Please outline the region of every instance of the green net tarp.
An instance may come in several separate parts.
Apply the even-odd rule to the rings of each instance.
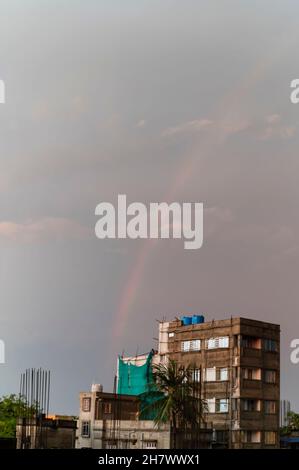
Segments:
[[[154,384],[152,366],[152,358],[155,351],[151,351],[148,355],[144,364],[140,366],[125,361],[119,356],[118,365],[118,372],[117,393],[121,395],[135,395],[139,397],[140,403],[140,419],[149,420],[155,419],[157,411],[156,410],[154,404],[162,398],[163,394],[157,391]]]
[[[151,363],[154,352],[152,350],[148,355],[145,363],[140,366],[125,362],[120,356],[118,362],[118,380],[117,393],[125,395],[139,395],[150,391],[152,387],[153,383],[153,379]]]

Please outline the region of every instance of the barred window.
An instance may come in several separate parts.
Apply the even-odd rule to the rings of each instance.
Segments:
[[[192,375],[192,379],[193,377],[194,382],[200,382],[201,378],[200,369],[194,369]]]
[[[195,339],[195,340],[182,341],[181,345],[181,349],[183,352],[198,351],[201,349],[201,342],[199,339]]]
[[[90,410],[91,404],[91,399],[88,397],[84,397],[82,400],[82,411],[87,412],[91,411]]]
[[[157,441],[144,441],[143,444],[144,444],[144,448],[147,449],[156,449],[157,447]]]
[[[112,404],[109,402],[104,402],[103,405],[103,413],[107,414],[111,414],[112,410]]]
[[[211,338],[207,340],[206,341],[206,348],[208,349],[227,348],[229,347],[229,337],[227,336],[223,337]]]
[[[89,438],[90,436],[90,422],[88,421],[82,421],[81,428],[81,436],[85,438]]]

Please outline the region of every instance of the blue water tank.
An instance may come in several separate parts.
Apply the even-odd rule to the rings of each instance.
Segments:
[[[202,315],[193,315],[192,318],[192,324],[199,324],[204,323],[204,316]]]
[[[181,316],[181,319],[183,326],[187,326],[192,324],[192,317],[187,316],[183,316],[182,318]]]

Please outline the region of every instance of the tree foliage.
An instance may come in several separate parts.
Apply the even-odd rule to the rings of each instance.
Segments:
[[[288,427],[289,427],[291,431],[298,431],[299,429],[299,414],[291,411],[291,412],[288,413],[288,417],[289,423]]]
[[[16,421],[19,416],[30,416],[34,415],[34,407],[29,407],[26,403],[24,399],[14,394],[12,394],[7,396],[3,396],[0,400],[0,437],[15,437],[16,431]]]
[[[178,365],[175,361],[171,360],[166,365],[160,364],[153,367],[153,375],[156,391],[157,391],[156,398],[144,411],[154,411],[154,420],[157,425],[166,423],[170,423],[174,438],[174,442],[178,429],[189,427],[199,427],[203,419],[203,415],[206,408],[206,402],[200,398],[200,384],[194,380],[194,368],[191,366],[185,367]]]

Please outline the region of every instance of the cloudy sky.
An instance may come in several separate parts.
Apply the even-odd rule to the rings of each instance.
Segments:
[[[89,389],[91,382],[103,382],[105,391],[112,390],[117,353],[143,353],[157,345],[157,320],[182,314],[203,313],[208,320],[239,316],[280,323],[282,332],[282,397],[290,399],[294,409],[298,409],[299,366],[290,364],[290,340],[299,337],[298,290],[299,256],[298,179],[299,107],[290,103],[290,81],[298,77],[299,5],[295,1],[173,0],[2,0],[0,7],[0,77],[6,83],[6,104],[0,106],[0,335],[6,346],[6,363],[0,366],[0,395],[18,391],[20,374],[28,367],[45,367],[52,371],[51,409],[58,413],[78,413],[78,391]],[[94,233],[96,204],[103,201],[116,203],[118,194],[127,194],[128,202],[195,201],[204,203],[204,246],[198,251],[184,251],[182,241],[98,240]]]

